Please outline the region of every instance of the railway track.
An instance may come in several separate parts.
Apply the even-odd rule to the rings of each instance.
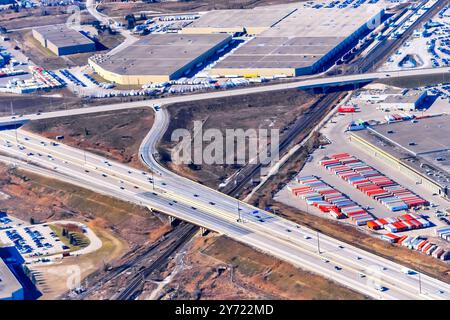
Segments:
[[[194,236],[198,229],[198,227],[191,225],[186,225],[184,229],[182,234],[166,248],[164,250],[150,265],[137,273],[133,278],[127,287],[122,291],[115,297],[112,298],[115,300],[133,300],[138,297],[141,292],[143,284],[146,278],[148,278],[152,272],[165,265],[168,258],[173,255],[176,251],[190,240]]]
[[[344,74],[352,74],[355,69],[362,73],[367,72],[374,69],[386,57],[397,49],[413,32],[420,24],[429,19],[445,6],[448,0],[443,0],[439,2],[430,10],[413,24],[404,34],[403,38],[393,39],[387,39],[382,43],[376,47],[366,56],[351,63],[348,69],[344,71]],[[312,124],[318,122],[324,114],[324,111],[330,106],[337,103],[341,93],[333,92],[322,97],[310,108],[310,116],[302,119],[291,128],[288,134],[283,135],[279,148],[280,155],[301,132],[306,129]],[[262,167],[262,163],[252,164],[248,164],[242,168],[238,176],[242,178],[237,181],[235,185],[231,185],[231,187],[226,187],[221,191],[227,194],[238,196],[243,187],[257,174],[259,173]]]
[[[193,237],[198,230],[198,227],[192,225],[184,224],[183,226],[179,226],[178,230],[171,235],[170,240],[176,235],[178,237],[168,247],[164,248],[163,252],[145,268],[137,273],[125,289],[117,295],[114,299],[119,300],[132,300],[139,296],[145,279],[153,272],[165,264],[168,258]],[[350,63],[350,67],[343,74],[352,74],[355,69],[362,73],[372,70],[387,56],[399,47],[423,21],[430,18],[446,5],[449,0],[443,0],[414,23],[405,33],[403,37],[398,39],[387,39],[371,51],[368,56],[359,59]],[[334,92],[323,95],[310,109],[308,115],[297,121],[282,138],[279,148],[280,154],[298,137],[300,133],[316,123],[320,120],[326,110],[337,102],[340,97],[341,93],[337,92]],[[163,239],[147,249],[134,260],[127,263],[113,270],[111,274],[105,279],[102,279],[102,283],[114,280],[132,267],[148,260],[162,247],[162,243],[166,243],[167,239]],[[222,190],[223,193],[230,195],[237,195],[242,189],[262,168],[262,163],[251,165],[246,165],[241,171],[240,175],[242,178],[236,182],[234,186]],[[99,287],[98,285],[91,288],[87,293],[95,291]]]
[[[291,127],[287,133],[282,136],[279,147],[279,153],[282,154],[287,148],[299,135],[302,132],[309,127],[313,127],[315,123],[319,122],[325,111],[337,101],[341,94],[339,93],[333,93],[322,96],[313,106],[310,107],[308,114],[300,119]],[[229,195],[238,195],[244,186],[257,174],[258,174],[262,167],[261,162],[256,164],[248,164],[242,169],[239,175],[241,178],[236,184],[222,190],[225,193]]]
[[[198,231],[198,227],[189,224],[185,222],[182,222],[175,227],[172,231],[147,248],[146,248],[136,256],[120,266],[109,270],[107,274],[100,279],[94,279],[95,285],[91,286],[85,291],[75,297],[78,301],[86,298],[100,289],[104,285],[118,278],[133,267],[144,264],[149,260],[169,243],[188,234],[191,228],[195,229],[192,234],[193,236]]]

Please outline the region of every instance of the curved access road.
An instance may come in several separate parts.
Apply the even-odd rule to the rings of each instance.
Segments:
[[[308,228],[298,225],[240,201],[238,206],[238,200],[200,184],[180,176],[167,169],[159,163],[155,157],[157,144],[164,134],[169,124],[169,113],[164,109],[155,112],[155,119],[153,127],[143,141],[140,148],[141,159],[152,171],[156,173],[155,182],[158,186],[164,182],[164,188],[188,198],[192,201],[205,207],[212,206],[216,209],[233,214],[238,219],[238,207],[240,211],[240,216],[243,220],[256,225],[260,232],[264,234],[282,238],[300,229],[314,235],[316,232]],[[366,270],[372,268],[381,274],[386,273],[397,274],[400,283],[406,275],[401,273],[404,267],[388,260],[321,234],[315,237],[319,237],[320,246],[325,245],[331,248],[340,248],[338,255],[333,258],[341,263],[349,257],[356,257],[356,261],[350,260],[351,265],[360,270]],[[450,288],[447,284],[433,279],[422,274],[422,279],[426,278],[436,285],[435,292],[440,292],[441,288]],[[305,246],[305,238],[298,237],[290,240],[301,246]],[[371,261],[369,266],[366,261]]]
[[[407,275],[402,272],[402,266],[344,243],[243,203],[241,209],[242,222],[236,221],[236,213],[229,211],[228,197],[192,182],[186,186],[186,180],[173,175],[171,177],[155,175],[153,185],[148,174],[102,157],[62,144],[52,145],[50,140],[22,130],[17,132],[5,130],[0,132],[0,151],[17,159],[0,157],[0,160],[26,170],[79,185],[85,188],[112,196],[166,213],[175,217],[223,234],[299,267],[321,275],[376,299],[450,299],[450,285],[421,274],[421,291],[418,284],[418,273]],[[214,205],[206,204],[204,197],[211,197],[224,199]],[[320,251],[316,246],[320,240]],[[195,198],[194,192],[199,192]]]

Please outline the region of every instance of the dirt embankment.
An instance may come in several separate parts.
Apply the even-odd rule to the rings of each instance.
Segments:
[[[9,10],[3,11],[0,17],[0,25],[8,29],[17,29],[38,26],[65,23],[70,15],[67,11],[68,6],[55,6],[57,7],[37,8],[28,9],[20,8],[18,13],[13,10]]]
[[[0,169],[1,176],[0,181],[0,190],[7,195],[9,199],[1,198],[0,207],[20,219],[28,222],[32,217],[35,221],[78,220],[94,224],[104,228],[126,240],[130,246],[140,245],[147,241],[155,241],[153,233],[164,224],[146,209],[138,206],[65,183],[33,174],[8,168],[2,165]]]
[[[52,111],[76,108],[84,106],[83,105],[82,99],[73,95],[68,89],[60,89],[56,90],[52,90],[48,95],[42,95],[45,93],[37,94],[0,94],[0,116],[8,116],[12,115],[12,110],[15,115],[38,113],[36,112]]]
[[[176,129],[183,128],[190,130],[193,140],[195,135],[201,136],[201,132],[193,132],[194,121],[203,121],[203,131],[210,129],[218,129],[225,137],[226,129],[256,129],[280,129],[280,136],[285,129],[294,123],[314,102],[317,96],[295,90],[284,90],[286,91],[266,92],[248,95],[173,104],[167,107],[172,119],[159,147],[161,158],[160,160],[177,173],[209,186],[216,187],[242,166],[238,164],[204,164],[199,165],[185,164],[177,165],[171,161],[171,152],[178,142],[172,142],[172,134]],[[245,149],[245,157],[248,162],[248,138]],[[235,151],[235,159],[239,152]],[[205,142],[204,147],[210,144]],[[227,143],[224,138],[223,145]]]
[[[184,269],[176,274],[170,284],[160,293],[159,298],[164,299],[296,299],[300,300],[323,299],[368,299],[362,295],[351,290],[338,285],[324,278],[296,268],[289,264],[257,251],[252,248],[223,236],[218,237],[196,238],[190,245],[188,253],[183,260]]]
[[[79,221],[90,226],[102,241],[102,248],[95,252],[83,256],[65,258],[61,264],[32,268],[39,281],[38,287],[42,290],[44,299],[53,299],[69,290],[66,285],[67,277],[71,274],[66,271],[75,266],[80,269],[82,278],[99,269],[109,265],[115,266],[123,255],[138,248],[148,246],[168,231],[169,226],[161,221],[144,208],[65,183],[40,176],[9,168],[2,165],[0,169],[0,190],[2,194],[0,201],[0,207],[11,215],[27,222],[32,219],[36,222],[46,222],[60,220],[66,220]]]
[[[11,102],[13,105],[13,110],[15,115],[26,114],[31,114],[39,112],[46,112],[96,106],[130,102],[137,101],[148,100],[150,105],[152,105],[151,98],[146,96],[126,97],[96,98],[81,98],[75,95],[67,88],[61,89],[54,89],[50,91],[39,91],[38,93],[28,94],[0,94],[0,116],[11,116]]]
[[[139,108],[113,111],[109,112],[81,115],[59,118],[38,120],[30,122],[23,128],[52,139],[59,135],[64,135],[64,143],[79,148],[83,149],[132,166],[139,169],[145,169],[139,159],[139,147],[142,141],[152,126],[154,119],[154,114],[151,108]]]

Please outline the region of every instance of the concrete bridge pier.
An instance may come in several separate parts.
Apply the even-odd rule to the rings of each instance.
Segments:
[[[179,224],[181,220],[178,219],[174,217],[169,215],[168,217],[169,219],[169,223],[171,227],[172,225],[172,227],[177,225]]]
[[[202,236],[206,236],[209,232],[209,230],[204,227],[200,227],[200,232]]]

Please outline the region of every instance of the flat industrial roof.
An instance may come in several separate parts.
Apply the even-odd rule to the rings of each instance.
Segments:
[[[450,149],[450,139],[448,138],[450,135],[450,116],[445,114],[445,115],[426,118],[413,121],[404,121],[387,124],[378,125],[371,128],[375,133],[387,140],[389,140],[402,147],[412,154],[417,155],[421,154],[441,151]]]
[[[273,8],[271,6],[267,7],[259,7],[252,9],[238,9],[220,10],[208,11],[184,29],[207,28],[217,28],[221,29],[232,28],[250,28],[248,27],[257,28],[267,28],[272,26],[296,10],[296,8],[291,5]]]
[[[21,289],[22,287],[21,285],[14,275],[0,257],[0,300],[10,298],[14,292],[15,292]]]
[[[299,68],[309,66],[313,64],[366,23],[383,9],[383,5],[363,5],[357,8],[348,8],[344,10],[333,8],[325,8],[317,9],[304,7],[300,4],[296,4],[297,9],[273,26],[247,42],[215,65],[213,69],[229,68],[233,69],[250,68]],[[292,5],[288,6],[292,11]]]
[[[421,94],[415,93],[411,94],[399,95],[390,95],[382,102],[387,103],[414,103],[422,96],[423,92],[419,93]]]
[[[58,47],[64,47],[78,45],[90,44],[94,44],[94,42],[84,35],[77,31],[64,25],[51,25],[49,26],[37,27],[33,29],[40,33],[44,38],[51,42]]]
[[[335,47],[339,43],[345,38],[333,37],[268,37],[262,36],[253,38],[247,43],[237,49],[233,54],[216,64],[214,68],[297,68],[312,65],[324,55]]]
[[[335,9],[337,8],[324,8],[318,9],[301,7],[272,28],[264,32],[263,36],[273,36],[288,37],[292,36],[313,37],[347,37],[381,11],[382,6],[374,5],[362,5],[357,8]]]
[[[170,75],[177,71],[208,51],[227,39],[231,39],[230,35],[224,34],[154,34],[145,37],[139,40],[122,51],[110,56],[101,56],[100,60],[94,61],[103,68],[114,73],[125,75]]]
[[[363,130],[352,133],[380,149],[390,154],[404,163],[443,186],[450,185],[450,139],[447,138],[450,134],[450,116],[446,114],[443,115],[420,119],[414,123],[410,121],[405,121],[388,124],[384,124],[373,126],[368,130]],[[393,133],[386,133],[391,130]]]

